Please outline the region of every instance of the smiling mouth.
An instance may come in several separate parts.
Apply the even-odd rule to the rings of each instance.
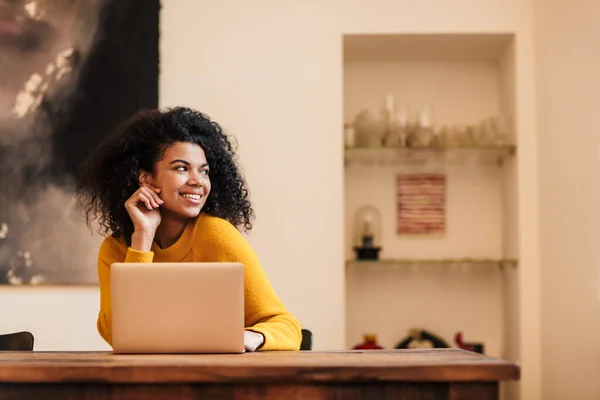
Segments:
[[[182,193],[181,196],[187,200],[191,202],[196,204],[199,203],[203,196],[199,194]]]

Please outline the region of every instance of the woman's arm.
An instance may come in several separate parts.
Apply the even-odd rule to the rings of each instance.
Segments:
[[[100,309],[97,321],[97,329],[102,338],[112,347],[112,322],[111,299],[110,266],[115,262],[153,262],[154,252],[142,252],[134,250],[130,248],[124,251],[124,246],[119,245],[114,238],[110,237],[104,241],[100,247],[98,258],[98,272],[100,288]]]
[[[298,321],[285,307],[276,294],[253,250],[246,249],[249,253],[240,255],[240,261],[244,264],[245,274],[245,319],[247,330],[262,334],[265,342],[257,349],[262,350],[299,350],[301,341],[301,327]]]
[[[270,283],[256,253],[240,232],[227,221],[212,218],[211,225],[206,231],[200,234],[205,238],[210,237],[208,245],[201,250],[212,259],[217,261],[240,262],[244,265],[245,305],[245,320],[246,330],[260,333],[264,338],[264,343],[257,349],[262,350],[299,350],[302,338],[300,323],[286,308],[279,298]]]

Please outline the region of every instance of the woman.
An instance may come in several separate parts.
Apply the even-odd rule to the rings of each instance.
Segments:
[[[85,211],[88,225],[97,217],[103,234],[111,233],[101,245],[98,258],[101,304],[97,325],[100,335],[111,345],[110,265],[115,262],[239,262],[244,265],[245,295],[245,327],[244,338],[246,350],[299,350],[302,332],[299,323],[285,308],[270,285],[256,254],[236,227],[250,231],[253,213],[244,181],[234,160],[235,152],[230,141],[218,124],[201,113],[187,108],[178,107],[164,111],[143,111],[134,116],[120,129],[103,143],[88,162],[87,170],[78,186],[78,198]]]

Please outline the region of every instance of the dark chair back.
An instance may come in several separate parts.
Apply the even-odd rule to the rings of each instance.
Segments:
[[[301,331],[302,335],[302,339],[301,343],[300,350],[312,350],[313,340],[313,336],[311,331],[306,329],[302,329]]]
[[[0,351],[32,351],[34,344],[34,338],[32,333],[25,331],[13,333],[0,335]]]

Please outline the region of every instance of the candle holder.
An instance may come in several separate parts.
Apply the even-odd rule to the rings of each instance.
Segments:
[[[382,218],[378,209],[371,205],[364,205],[358,209],[355,215],[354,238],[355,245],[353,248],[356,254],[357,260],[378,260],[381,249],[380,245],[382,224]]]

